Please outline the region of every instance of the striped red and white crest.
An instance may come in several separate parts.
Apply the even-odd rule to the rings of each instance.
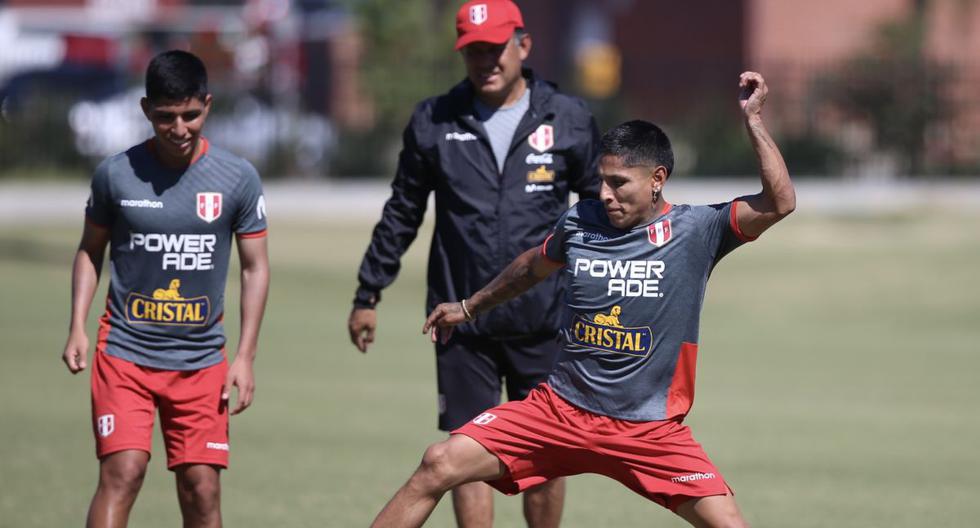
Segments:
[[[660,247],[667,243],[671,238],[671,230],[670,219],[660,221],[648,226],[648,236],[650,243],[658,247]]]
[[[202,193],[197,193],[197,201],[196,212],[198,217],[207,222],[210,223],[220,217],[222,209],[222,194],[217,192],[204,192]]]
[[[470,21],[474,24],[479,25],[483,23],[487,20],[488,16],[488,9],[486,4],[477,4],[470,7],[469,12],[469,17]]]
[[[553,147],[555,138],[553,126],[544,124],[541,124],[533,133],[528,136],[528,144],[538,152],[544,152]]]
[[[100,436],[104,438],[110,436],[114,431],[114,414],[106,414],[97,417],[97,431]]]

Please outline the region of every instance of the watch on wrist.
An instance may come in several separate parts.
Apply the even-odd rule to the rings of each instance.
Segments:
[[[373,291],[360,286],[356,292],[353,301],[353,305],[358,308],[363,308],[374,309],[379,301],[381,300],[381,295],[379,291]]]

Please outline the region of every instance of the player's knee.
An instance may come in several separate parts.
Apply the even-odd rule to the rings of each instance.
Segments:
[[[220,495],[220,485],[217,479],[185,475],[184,478],[179,479],[179,485],[182,495],[189,501],[206,509],[218,503]]]
[[[447,490],[455,484],[456,468],[446,441],[429,446],[424,453],[418,472],[423,484],[428,488],[443,491]]]
[[[101,467],[99,486],[106,490],[117,493],[128,494],[136,494],[141,487],[146,473],[146,462],[129,458],[111,460]]]

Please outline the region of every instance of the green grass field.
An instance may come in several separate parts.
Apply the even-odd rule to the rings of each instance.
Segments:
[[[727,257],[713,275],[703,315],[697,399],[688,423],[733,487],[748,519],[757,527],[880,527],[975,526],[980,513],[980,323],[980,233],[978,217],[912,215],[865,219],[800,214],[773,229],[760,241]],[[401,277],[387,292],[380,309],[380,336],[365,357],[349,345],[345,326],[357,266],[372,226],[365,224],[272,225],[273,284],[257,365],[257,393],[254,407],[232,421],[232,469],[223,475],[225,521],[228,526],[365,526],[416,465],[425,446],[443,437],[435,428],[434,356],[421,331],[426,233],[407,256]],[[0,374],[0,526],[57,527],[81,525],[97,476],[89,414],[88,375],[70,376],[59,359],[68,324],[69,268],[80,226],[0,228],[0,331],[3,337]],[[601,476],[576,476],[570,480],[564,526],[683,526],[679,519]],[[168,527],[180,525],[174,489],[157,433],[151,468],[131,519],[133,527]],[[498,526],[522,526],[519,499],[497,496]],[[227,310],[231,344],[237,332],[237,275],[231,277]],[[430,526],[453,526],[448,496],[430,518]],[[104,283],[90,317],[102,312]]]

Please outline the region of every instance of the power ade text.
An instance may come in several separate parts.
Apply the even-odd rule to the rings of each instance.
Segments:
[[[217,236],[213,234],[187,234],[131,233],[130,246],[131,251],[139,246],[149,253],[162,253],[162,270],[201,271],[214,269],[212,257],[217,241]]]
[[[659,290],[659,283],[663,276],[665,269],[664,261],[632,260],[621,261],[617,260],[595,260],[579,258],[575,260],[573,271],[576,277],[582,272],[596,278],[608,278],[607,289],[607,296],[632,297],[662,297],[663,295]]]

